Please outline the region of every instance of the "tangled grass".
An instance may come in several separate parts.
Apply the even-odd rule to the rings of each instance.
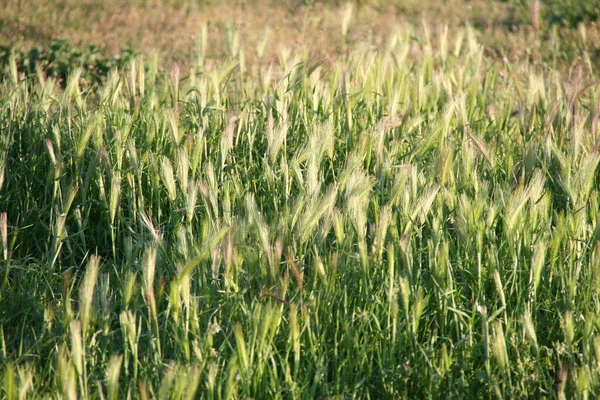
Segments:
[[[231,45],[229,58],[218,64],[206,64],[201,48],[196,66],[182,77],[178,70],[161,74],[158,62],[136,59],[123,71],[114,71],[99,90],[84,93],[79,86],[80,69],[70,75],[63,91],[53,79],[22,80],[13,61],[9,79],[0,84],[0,322],[1,392],[8,398],[239,398],[596,397],[600,390],[600,233],[599,146],[597,128],[600,91],[583,78],[593,69],[567,77],[547,67],[494,62],[487,57],[469,29],[451,41],[442,34],[438,45],[399,31],[379,51],[357,46],[330,66],[316,65],[302,52],[281,52],[279,64],[262,67],[246,65],[243,48]]]

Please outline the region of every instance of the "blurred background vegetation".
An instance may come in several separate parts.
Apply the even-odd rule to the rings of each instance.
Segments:
[[[198,38],[203,25],[211,38],[205,57],[218,62],[224,55],[223,40],[250,50],[245,55],[247,62],[271,63],[279,59],[282,49],[306,48],[317,62],[326,63],[342,53],[353,43],[362,42],[376,47],[385,45],[385,38],[399,26],[414,30],[417,38],[425,25],[429,29],[433,42],[446,27],[451,35],[468,24],[474,28],[488,56],[527,63],[547,65],[567,71],[579,63],[597,63],[600,59],[600,31],[598,27],[600,0],[581,1],[565,0],[539,0],[537,18],[534,11],[534,0],[355,0],[348,2],[340,0],[42,0],[34,2],[21,0],[0,0],[0,62],[6,74],[10,53],[15,54],[19,70],[29,74],[39,69],[64,81],[66,72],[76,66],[84,66],[84,79],[95,85],[112,67],[124,64],[135,54],[158,54],[169,66],[188,67],[195,62],[198,52]],[[339,19],[349,3],[353,6],[354,17],[347,33],[340,32]]]

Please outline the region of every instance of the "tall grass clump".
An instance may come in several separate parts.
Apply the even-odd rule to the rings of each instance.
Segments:
[[[469,28],[456,38],[433,43],[426,31],[419,39],[398,30],[382,48],[354,47],[329,63],[315,63],[306,52],[282,51],[279,64],[246,66],[241,38],[231,30],[229,57],[213,65],[201,55],[192,71],[161,71],[158,63],[136,58],[126,69],[113,71],[98,90],[81,90],[79,70],[70,75],[63,90],[52,77],[24,78],[14,62],[0,86],[0,388],[6,398],[307,398],[536,397],[589,398],[600,394],[600,203],[597,126],[600,91],[582,73],[567,77],[547,67],[493,63],[486,55]]]

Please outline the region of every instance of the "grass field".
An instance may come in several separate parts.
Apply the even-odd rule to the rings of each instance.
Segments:
[[[104,49],[109,58],[128,46],[139,54],[90,85],[90,67],[70,67],[64,78],[25,72],[12,52],[0,73],[0,394],[5,398],[200,398],[205,399],[330,398],[595,398],[600,395],[600,89],[598,82],[595,10],[571,10],[574,19],[553,20],[555,2],[543,2],[541,26],[534,31],[526,2],[495,2],[486,16],[484,2],[449,1],[438,6],[399,1],[386,8],[379,3],[237,2],[223,5],[149,1],[165,19],[173,12],[197,28],[192,41],[150,49],[143,38],[128,44],[126,29]],[[99,20],[109,13],[102,2],[83,2],[88,13],[68,6],[71,0],[42,2],[35,10],[26,2],[7,0],[0,38],[16,50],[49,45],[59,25],[75,45],[98,44],[93,32],[81,44],[69,37],[89,25],[84,16]],[[300,31],[290,42],[276,27],[265,41],[265,20],[279,12],[281,28]],[[45,14],[51,15],[44,35],[5,27],[36,25]],[[440,24],[435,22],[460,5],[471,9]],[[246,23],[225,24],[227,6]],[[141,14],[144,6],[133,0],[120,4]],[[329,35],[310,42],[320,28]],[[220,15],[216,22],[205,22],[206,15]],[[393,15],[407,18],[395,25]],[[62,14],[73,20],[61,25]]]

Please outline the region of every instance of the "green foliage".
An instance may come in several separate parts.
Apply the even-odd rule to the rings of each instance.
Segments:
[[[582,22],[590,23],[596,22],[600,16],[600,1],[598,0],[579,1],[573,0],[543,0],[541,1],[544,11],[544,16],[549,23],[554,23],[571,27],[577,27],[578,24]]]
[[[27,52],[16,50],[8,46],[0,46],[0,81],[6,79],[9,74],[11,58],[13,56],[18,72],[27,77],[33,77],[40,73],[47,77],[55,78],[64,88],[68,76],[74,72],[77,68],[81,68],[80,84],[87,87],[97,87],[103,83],[112,69],[121,69],[135,58],[135,52],[126,50],[116,57],[107,57],[103,55],[101,49],[96,46],[88,45],[81,51],[65,40],[56,39],[46,48],[34,48]]]
[[[113,70],[99,87],[84,94],[81,66],[67,75],[63,90],[49,80],[22,81],[12,64],[0,87],[0,349],[2,396],[80,398],[347,398],[593,397],[600,393],[599,154],[597,140],[599,89],[586,81],[586,70],[568,78],[551,69],[489,60],[470,29],[453,39],[442,34],[438,45],[431,45],[428,33],[395,33],[380,51],[358,46],[327,66],[317,65],[303,52],[282,52],[279,65],[246,67],[243,49],[231,43],[229,57],[216,65],[199,56],[198,64],[182,78],[178,69],[162,74],[156,64],[132,59],[125,70]]]
[[[568,29],[561,33],[570,33],[570,29],[576,28],[581,23],[593,23],[597,21],[600,16],[600,0],[583,1],[573,0],[539,0],[540,13],[539,18],[539,22],[548,26],[558,25]],[[533,0],[503,0],[503,2],[508,3],[511,14],[511,22],[518,24],[530,24],[531,22],[533,7]]]

